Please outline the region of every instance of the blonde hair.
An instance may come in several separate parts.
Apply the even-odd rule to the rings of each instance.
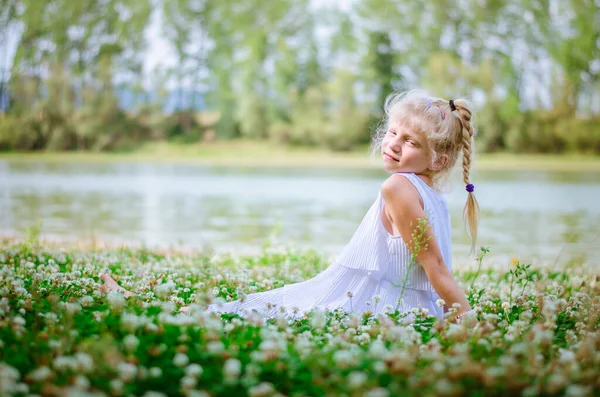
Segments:
[[[382,121],[373,133],[372,146],[372,156],[379,156],[383,140],[392,123],[397,123],[425,137],[431,152],[432,162],[436,162],[440,155],[446,156],[447,161],[443,167],[432,175],[435,189],[439,189],[442,179],[447,176],[456,163],[459,156],[462,152],[463,181],[466,186],[470,184],[470,170],[474,153],[473,139],[477,132],[471,122],[473,112],[470,102],[465,99],[454,99],[453,103],[455,110],[451,109],[450,101],[430,96],[425,91],[415,90],[406,92],[390,94],[386,99],[384,107],[385,114]],[[471,251],[473,251],[476,243],[478,223],[478,204],[473,192],[468,192],[466,203],[464,208],[463,215],[472,242]]]

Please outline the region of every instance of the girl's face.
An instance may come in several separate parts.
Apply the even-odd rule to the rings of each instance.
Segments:
[[[381,155],[382,155],[384,169],[391,173],[400,172],[411,172],[417,174],[429,174],[431,165],[431,156],[426,139],[419,134],[410,130],[396,122],[390,124],[390,125],[382,143]]]

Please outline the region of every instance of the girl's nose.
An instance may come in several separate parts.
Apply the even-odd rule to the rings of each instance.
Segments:
[[[400,151],[401,147],[400,143],[398,139],[394,139],[390,141],[389,146],[390,149],[397,153],[398,152]]]

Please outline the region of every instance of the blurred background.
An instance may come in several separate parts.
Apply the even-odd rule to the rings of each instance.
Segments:
[[[43,235],[56,238],[88,239],[252,252],[273,241],[335,253],[347,242],[376,195],[385,175],[368,156],[370,133],[381,119],[382,105],[389,92],[420,87],[446,98],[468,97],[475,103],[480,165],[473,177],[482,208],[481,244],[489,246],[497,261],[597,261],[600,257],[600,49],[600,3],[596,0],[475,0],[418,2],[394,0],[245,0],[0,0],[0,235],[18,235],[41,220]],[[449,187],[457,260],[465,259],[469,243],[460,219],[465,197],[459,178]]]

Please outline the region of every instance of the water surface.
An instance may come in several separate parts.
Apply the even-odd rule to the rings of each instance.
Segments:
[[[312,248],[334,255],[346,244],[375,198],[387,173],[377,170],[310,168],[239,168],[218,166],[141,163],[77,163],[17,162],[6,160],[0,162],[0,236],[21,235],[26,228],[40,220],[44,237],[87,240],[96,239],[117,243],[127,242],[155,246],[182,246],[187,248],[254,253],[273,237],[281,244]],[[513,259],[549,263],[577,258],[597,265],[600,261],[600,173],[546,172],[486,172],[475,172],[472,178],[481,209],[479,245],[490,246],[493,261],[508,263]],[[471,245],[461,219],[466,193],[458,177],[455,186],[447,195],[453,223],[453,242],[455,261],[464,261]]]

